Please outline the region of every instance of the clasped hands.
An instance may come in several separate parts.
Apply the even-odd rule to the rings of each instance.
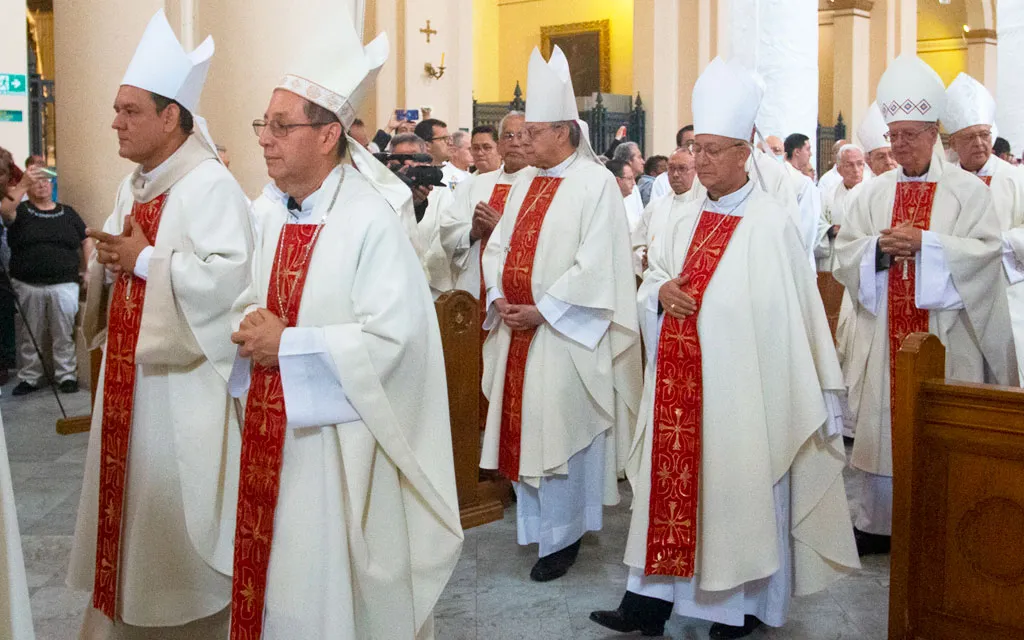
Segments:
[[[912,226],[908,221],[892,228],[881,231],[878,243],[879,250],[895,258],[912,258],[921,250],[922,242],[922,230]]]
[[[681,320],[694,314],[699,310],[696,300],[689,291],[690,279],[689,275],[682,275],[663,284],[658,291],[658,297],[664,312],[671,316]]]
[[[231,341],[239,346],[239,355],[244,358],[250,358],[258,364],[268,367],[278,366],[278,357],[282,335],[284,330],[287,326],[283,320],[265,308],[258,308],[244,317],[238,330],[231,335]]]
[[[508,303],[506,299],[500,298],[494,302],[502,320],[506,326],[513,330],[528,330],[538,326],[544,322],[544,318],[535,305],[517,305]]]
[[[475,206],[470,235],[471,242],[477,241],[491,233],[502,215],[486,203],[481,201]]]
[[[93,238],[96,242],[97,261],[111,271],[115,273],[123,272],[133,274],[138,257],[144,249],[150,245],[142,230],[138,228],[131,215],[125,218],[123,231],[119,236],[92,229],[86,229],[87,237]]]

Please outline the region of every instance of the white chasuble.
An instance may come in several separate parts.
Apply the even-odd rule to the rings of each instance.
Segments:
[[[420,639],[432,637],[432,611],[457,561],[463,540],[455,486],[445,370],[435,309],[419,262],[396,213],[358,171],[346,164],[329,175],[303,222],[324,225],[310,257],[296,328],[285,330],[280,357],[287,423],[267,579],[263,640],[314,638]],[[281,202],[267,201],[260,244],[253,256],[253,283],[235,304],[236,325],[247,310],[265,306],[276,248],[289,214]],[[301,372],[311,366],[320,372],[321,384]]]
[[[679,274],[702,209],[743,216],[703,296],[697,326],[702,354],[703,401],[697,544],[694,586],[705,592],[727,591],[777,574],[786,562],[779,545],[789,546],[793,562],[792,592],[797,595],[817,592],[858,565],[842,477],[845,459],[838,427],[842,420],[836,396],[844,388],[822,305],[796,226],[776,199],[749,185],[716,203],[689,201],[663,231],[636,300],[643,314],[657,314],[659,287]],[[645,381],[639,426],[626,472],[634,488],[631,525],[625,555],[626,565],[643,571],[646,564],[653,444],[654,376]],[[783,499],[790,515],[781,541],[776,518]],[[790,483],[787,491],[777,491],[784,478]]]
[[[0,537],[0,578],[3,582],[0,586],[0,637],[11,640],[34,640],[32,613],[30,607],[29,592],[16,511],[9,461],[2,419],[0,417]]]
[[[999,223],[984,183],[958,167],[933,161],[925,180],[936,184],[928,231],[923,232],[922,250],[916,258],[916,308],[929,310],[929,331],[939,337],[946,349],[946,376],[957,381],[1006,383],[1017,378],[1016,363],[1011,354],[1011,337],[1002,269]],[[851,414],[856,417],[856,439],[851,463],[854,467],[875,475],[891,476],[890,358],[888,316],[888,270],[875,272],[875,252],[880,231],[892,226],[897,181],[907,179],[899,168],[872,179],[853,201],[835,243],[836,263],[834,274],[850,293],[856,312],[854,336],[845,364]]]
[[[229,604],[237,486],[240,428],[233,401],[227,393],[227,380],[234,356],[229,315],[231,303],[247,286],[253,241],[247,199],[233,176],[193,136],[155,171],[144,175],[138,170],[121,184],[113,213],[103,227],[107,233],[120,234],[134,201],[148,202],[165,192],[167,197],[149,259],[141,327],[135,353],[136,375],[122,517],[118,595],[118,611],[125,624],[143,627],[174,627],[217,614]],[[106,349],[94,410],[68,581],[73,589],[92,590],[95,572],[105,374],[107,364]],[[84,329],[91,348],[105,341],[105,268],[92,260]],[[102,638],[111,630],[92,625],[85,638]],[[151,629],[151,637],[164,637],[159,629]]]
[[[428,203],[423,217],[417,224],[420,244],[423,248],[422,262],[434,300],[445,292],[456,287],[451,263],[441,243],[441,224],[444,215],[454,202],[455,197],[451,188],[447,186],[434,186],[428,198]]]
[[[537,328],[528,352],[522,395],[521,444],[518,479],[536,488],[543,477],[567,474],[568,460],[606,432],[605,505],[618,503],[617,470],[624,466],[640,396],[642,380],[639,335],[634,299],[636,282],[632,271],[629,232],[621,194],[612,176],[602,166],[575,153],[560,166],[543,173],[563,178],[543,220],[532,265],[532,296],[546,321]],[[483,390],[490,403],[483,443],[481,468],[497,468],[504,387],[512,331],[499,321],[492,301],[499,296],[512,234],[532,180],[522,179],[514,183],[504,212],[485,249],[483,264],[489,304],[488,322],[495,323],[484,346]]]

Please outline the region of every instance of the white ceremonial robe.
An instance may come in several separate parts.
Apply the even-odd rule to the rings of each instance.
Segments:
[[[26,571],[19,530],[8,455],[2,419],[0,417],[0,536],[0,575],[3,581],[0,591],[0,637],[9,640],[35,640]]]
[[[977,174],[983,177],[991,176],[990,190],[992,195],[994,209],[998,217],[1003,243],[1002,258],[1005,272],[1008,279],[1007,296],[1018,371],[1018,384],[1024,387],[1024,170],[1009,164],[993,154]]]
[[[835,164],[828,171],[819,178],[817,185],[822,199],[832,192],[837,186],[843,182],[843,178],[839,173]]]
[[[790,182],[792,191],[795,195],[800,211],[800,222],[798,226],[804,246],[808,249],[811,266],[815,267],[814,251],[821,212],[821,196],[812,179],[800,172],[790,162],[785,162],[783,166]]]
[[[481,289],[480,258],[480,241],[471,241],[470,235],[475,208],[479,202],[488,203],[496,185],[501,184],[511,185],[519,176],[527,176],[531,180],[536,171],[528,168],[514,174],[506,173],[503,167],[496,171],[475,175],[457,187],[454,194],[454,201],[442,215],[440,223],[440,243],[450,264],[454,282],[454,288],[469,292],[477,299],[480,295]]]
[[[227,380],[234,356],[229,315],[231,302],[247,285],[253,241],[246,197],[228,170],[193,137],[151,174],[132,174],[120,186],[114,210],[104,225],[104,232],[119,234],[137,196],[144,202],[168,192],[154,245],[140,256],[135,272],[148,280],[136,355],[134,403],[125,488],[117,610],[124,621],[109,629],[109,620],[89,605],[83,638],[106,638],[108,633],[130,633],[124,626],[149,627],[136,632],[147,638],[179,637],[193,620],[205,630],[213,614],[224,614],[218,628],[226,629],[231,580],[240,439],[240,428],[233,401],[227,393]],[[92,590],[94,580],[106,352],[98,385],[67,583],[73,589]],[[106,279],[104,267],[93,260],[90,266],[90,295],[83,324],[91,348],[105,342],[106,309],[99,305]]]
[[[834,264],[834,239],[830,240],[827,233],[831,227],[837,225],[842,226],[851,200],[859,190],[860,183],[849,190],[841,180],[829,193],[823,194],[821,204],[821,213],[817,230],[814,252],[818,272],[830,272]]]
[[[673,193],[669,180],[667,171],[654,178],[656,179],[652,187],[649,203],[657,199]]]
[[[445,162],[441,166],[444,181],[451,190],[454,190],[458,184],[467,180],[473,175],[468,171],[460,169],[449,162]]]
[[[436,314],[415,254],[392,207],[354,167],[345,164],[330,174],[318,192],[304,200],[298,223],[324,223],[310,260],[296,327],[284,330],[279,360],[288,419],[267,582],[263,640],[291,640],[295,638],[425,639],[433,637],[432,611],[456,564],[463,540],[456,493],[445,372]],[[251,309],[265,306],[279,236],[290,217],[283,201],[261,203],[268,210],[253,261],[253,283],[235,304],[237,322]],[[248,384],[248,360],[235,362],[233,393],[239,394]]]
[[[650,260],[649,252],[655,245],[655,241],[669,220],[673,218],[675,213],[683,203],[688,202],[694,198],[695,189],[691,189],[683,194],[674,194],[662,197],[651,201],[645,209],[638,225],[631,233],[631,240],[634,252],[638,252],[642,255],[647,255],[649,265]]]
[[[839,432],[842,419],[838,399],[844,386],[813,275],[806,267],[805,254],[797,230],[783,205],[748,182],[741,190],[717,201],[687,201],[664,229],[651,254],[651,264],[636,298],[646,326],[656,328],[648,343],[650,361],[655,361],[662,317],[658,313],[658,293],[663,283],[678,276],[702,209],[743,217],[718,265],[702,301],[697,323],[703,357],[703,414],[698,537],[694,579],[642,575],[646,560],[653,443],[656,364],[649,365],[641,408],[641,420],[627,470],[635,494],[624,562],[631,567],[628,590],[675,602],[674,610],[680,614],[738,626],[745,614],[756,615],[767,624],[780,627],[785,621],[791,596],[818,592],[859,565],[851,530],[842,475],[845,459]]]
[[[517,491],[536,494],[536,499],[521,500],[517,508],[528,510],[518,521],[526,526],[533,517],[538,532],[551,532],[536,539],[521,527],[519,539],[539,542],[541,557],[574,543],[584,531],[600,528],[600,506],[618,504],[617,474],[624,466],[636,416],[642,384],[639,333],[634,303],[635,279],[631,270],[629,233],[622,197],[614,178],[601,165],[575,153],[558,166],[538,174],[563,178],[544,219],[533,264],[533,298],[545,319],[532,339],[523,390],[520,470]],[[503,215],[484,251],[484,275],[488,290],[488,317],[484,327],[492,329],[484,346],[483,390],[490,403],[483,442],[481,468],[497,469],[503,393],[511,331],[500,319],[492,302],[501,297],[502,276],[513,230],[532,180],[523,178],[514,183]],[[588,521],[562,522],[565,512],[588,515]],[[593,482],[579,481],[579,475],[600,480],[599,492],[592,491]],[[603,447],[604,455],[595,455],[594,448]]]
[[[644,207],[638,187],[634,186],[634,188],[630,195],[624,198],[624,205],[631,239],[641,222],[644,214]],[[641,252],[634,250],[632,258],[633,262],[634,275],[641,276],[643,272],[643,256]]]
[[[446,254],[441,241],[441,223],[445,214],[455,201],[453,190],[449,187],[434,186],[428,197],[428,204],[423,217],[417,225],[421,245],[424,251],[422,262],[433,298],[437,298],[443,293],[455,288],[455,281],[450,260]]]
[[[929,311],[929,331],[938,336],[946,349],[946,376],[957,381],[1006,383],[1017,376],[1015,362],[1010,355],[1011,336],[1000,254],[999,223],[984,183],[958,167],[933,161],[924,181],[937,182],[929,229],[923,233],[922,250],[916,257],[916,306]],[[849,290],[856,312],[854,335],[846,363],[850,414],[856,421],[856,439],[850,465],[868,475],[854,484],[868,490],[854,497],[855,527],[870,534],[890,535],[892,458],[889,337],[887,304],[889,270],[875,272],[875,255],[879,231],[891,227],[897,180],[909,180],[900,168],[872,179],[852,202],[835,244],[836,258],[835,277]]]

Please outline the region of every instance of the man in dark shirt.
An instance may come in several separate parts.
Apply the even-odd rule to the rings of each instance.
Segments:
[[[52,201],[52,180],[40,177],[32,181],[27,193],[28,199],[20,204],[13,213],[3,213],[11,254],[9,275],[20,304],[26,328],[41,342],[48,334],[52,347],[54,376],[62,392],[72,393],[78,390],[74,324],[78,308],[80,274],[91,251],[91,240],[86,237],[84,222],[72,207]],[[44,378],[43,364],[27,331],[22,331],[18,347],[22,365],[18,375],[20,381],[13,391],[14,396],[24,395],[41,388]]]

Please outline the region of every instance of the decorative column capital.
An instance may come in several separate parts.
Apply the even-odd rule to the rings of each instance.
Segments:
[[[973,29],[966,33],[965,36],[969,44],[976,43],[997,43],[997,31],[994,29]]]
[[[819,11],[857,11],[870,12],[874,4],[874,0],[819,0]]]

